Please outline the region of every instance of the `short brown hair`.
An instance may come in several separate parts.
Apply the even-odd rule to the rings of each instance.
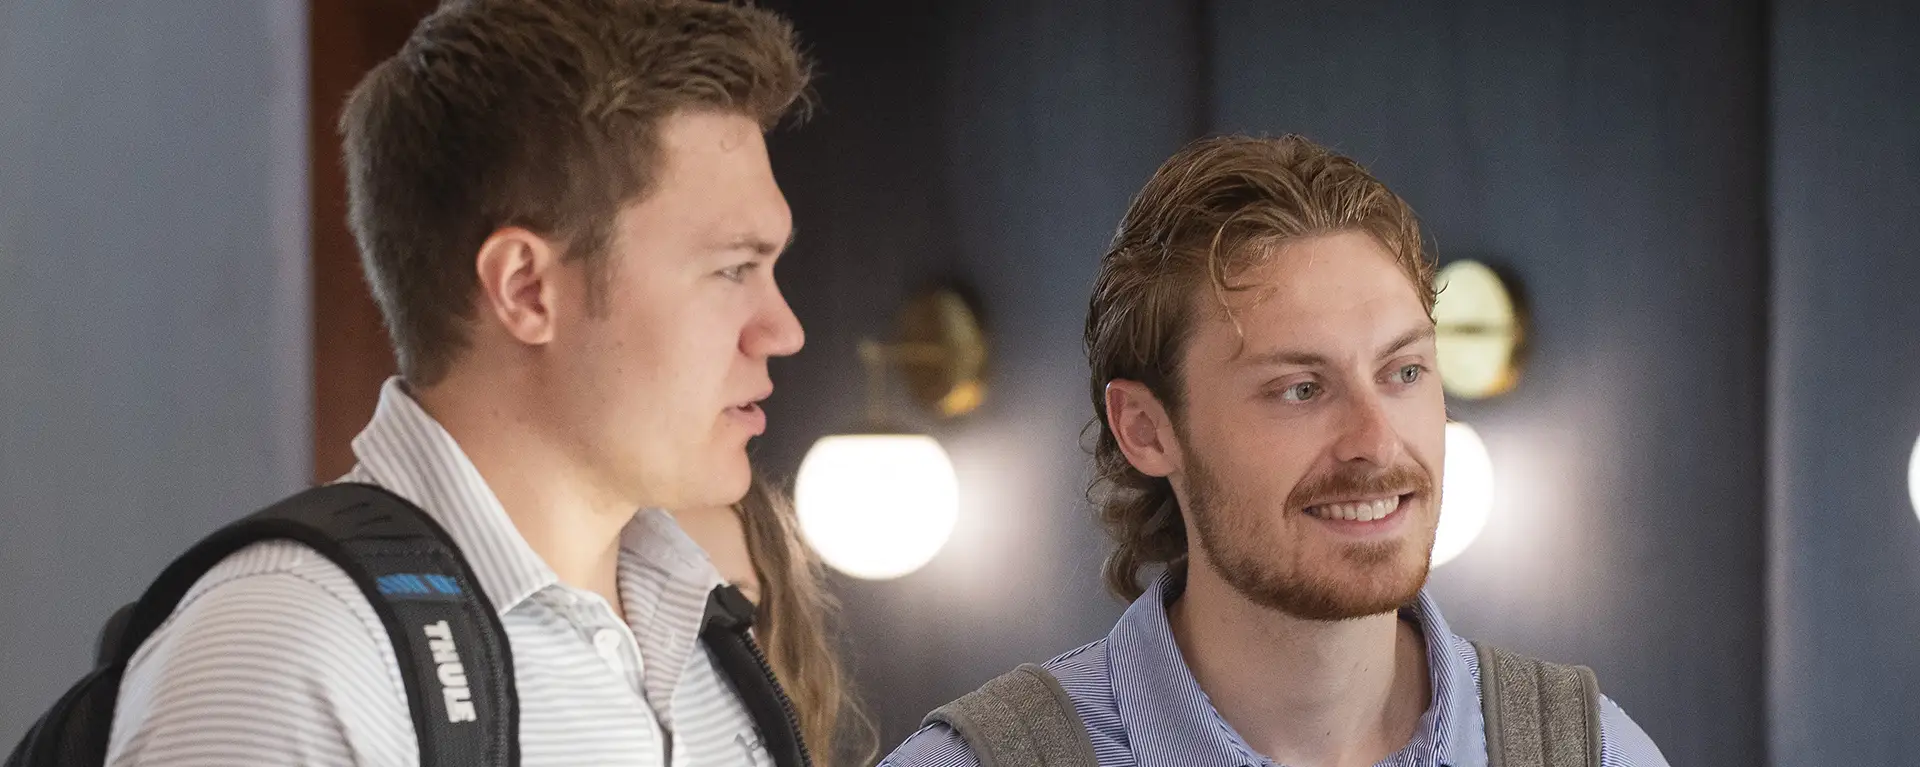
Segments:
[[[682,109],[743,113],[769,128],[806,96],[810,68],[788,23],[772,12],[725,3],[685,0],[452,0],[421,22],[399,53],[374,68],[352,92],[341,119],[352,228],[361,249],[363,267],[386,321],[402,375],[417,385],[437,382],[464,347],[477,283],[472,260],[483,241],[500,227],[519,226],[561,242],[567,258],[584,260],[598,284],[605,279],[605,249],[617,211],[647,193],[658,159],[656,128],[662,119]]]
[[[1104,390],[1112,380],[1135,380],[1148,388],[1178,423],[1184,394],[1180,363],[1204,289],[1227,312],[1227,295],[1251,288],[1234,281],[1266,260],[1278,245],[1301,238],[1354,230],[1370,234],[1397,259],[1432,314],[1434,266],[1424,248],[1417,219],[1408,205],[1353,160],[1296,135],[1277,138],[1232,136],[1203,139],[1187,146],[1164,163],[1133,200],[1101,264],[1089,308],[1084,340],[1091,369],[1090,392],[1098,426],[1093,493],[1098,516],[1117,545],[1104,567],[1108,589],[1129,600],[1141,595],[1140,571],[1155,564],[1184,569],[1187,553],[1186,531],[1170,482],[1135,470],[1120,449],[1106,416]]]

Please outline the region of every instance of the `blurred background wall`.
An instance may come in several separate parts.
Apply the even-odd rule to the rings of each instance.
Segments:
[[[962,282],[981,298],[995,355],[986,406],[966,419],[926,425],[952,453],[963,493],[955,538],[926,569],[890,582],[836,579],[856,673],[891,747],[930,709],[1022,661],[1040,661],[1103,635],[1122,607],[1099,586],[1105,541],[1090,519],[1082,430],[1091,415],[1079,336],[1096,263],[1129,197],[1167,154],[1212,131],[1300,132],[1357,157],[1414,204],[1445,261],[1475,257],[1512,274],[1533,313],[1532,357],[1519,389],[1500,399],[1454,406],[1484,436],[1500,478],[1494,520],[1470,550],[1437,572],[1432,585],[1459,630],[1535,654],[1587,663],[1678,765],[1898,764],[1920,749],[1920,524],[1905,498],[1904,469],[1920,420],[1920,51],[1920,11],[1891,2],[1537,2],[1369,3],[1140,0],[907,4],[780,0],[821,64],[816,119],[771,141],[800,234],[780,276],[810,335],[806,352],[776,364],[770,433],[755,449],[761,468],[788,477],[814,438],[854,425],[862,411],[856,341],[887,334],[897,303],[932,281]],[[0,0],[0,439],[0,676],[0,741],[9,742],[82,668],[96,623],[197,534],[303,481],[337,476],[390,362],[342,225],[333,112],[357,74],[395,48],[428,2],[261,2],[109,11]]]
[[[1768,664],[1772,764],[1903,764],[1920,751],[1920,532],[1899,478],[1920,426],[1920,178],[1920,4],[1781,0],[1771,9],[1769,170],[1771,245],[1768,489]]]
[[[0,0],[0,740],[9,751],[30,722],[90,665],[97,630],[110,611],[135,597],[173,556],[216,526],[300,486],[311,474],[305,4],[296,0],[236,0],[184,3],[73,3],[54,0]]]

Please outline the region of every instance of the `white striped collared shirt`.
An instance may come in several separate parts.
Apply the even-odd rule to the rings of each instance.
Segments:
[[[453,439],[392,379],[383,386],[377,412],[352,445],[359,463],[344,480],[377,484],[417,504],[444,527],[465,555],[509,636],[519,701],[523,765],[621,765],[673,767],[772,765],[749,715],[696,638],[710,590],[723,582],[706,556],[662,510],[640,511],[622,532],[617,581],[626,623],[599,594],[564,585],[517,531],[490,489]],[[246,548],[215,567],[195,585],[166,624],[139,649],[122,682],[109,749],[109,765],[419,765],[419,749],[391,641],[373,609],[345,572],[303,545],[275,541]]]
[[[1044,663],[1059,680],[1086,726],[1101,767],[1273,767],[1275,763],[1256,752],[1220,717],[1192,675],[1172,635],[1166,612],[1166,596],[1172,582],[1164,574],[1128,609],[1108,636]],[[1488,761],[1480,698],[1478,658],[1470,642],[1452,633],[1435,604],[1423,591],[1414,605],[1401,613],[1419,627],[1426,642],[1433,698],[1408,746],[1378,763],[1377,767],[1484,767]],[[1601,767],[1667,767],[1667,762],[1645,733],[1614,702],[1603,696],[1601,714]],[[937,723],[922,729],[881,762],[881,767],[979,767],[979,760],[952,728]]]

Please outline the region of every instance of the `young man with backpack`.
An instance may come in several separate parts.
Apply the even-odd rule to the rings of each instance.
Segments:
[[[446,3],[354,90],[342,120],[353,230],[398,356],[400,375],[384,384],[376,414],[352,444],[359,463],[340,486],[306,493],[261,514],[265,521],[192,554],[160,581],[179,591],[133,612],[115,696],[40,730],[81,733],[74,743],[16,752],[29,763],[77,759],[103,737],[107,763],[122,765],[382,764],[717,765],[803,764],[779,693],[745,634],[740,601],[663,509],[728,505],[743,496],[750,479],[745,444],[764,430],[769,358],[797,352],[804,336],[771,274],[791,235],[790,211],[772,175],[762,134],[803,98],[810,73],[787,22],[765,11],[730,4],[672,0],[468,0]],[[259,536],[262,523],[284,539],[234,546]]]
[[[1657,747],[1598,687],[1589,670],[1527,659],[1454,636],[1424,588],[1439,511],[1446,412],[1435,364],[1434,269],[1409,206],[1355,163],[1296,136],[1274,139],[1237,136],[1198,141],[1167,161],[1134,199],[1100,268],[1085,329],[1097,426],[1096,470],[1105,487],[1098,514],[1118,546],[1107,562],[1108,586],[1133,603],[1107,637],[1039,666],[1025,666],[931,714],[927,726],[882,762],[893,767],[1177,767],[1289,765],[1296,767],[1665,767]],[[1143,586],[1140,576],[1151,567],[1163,572]]]

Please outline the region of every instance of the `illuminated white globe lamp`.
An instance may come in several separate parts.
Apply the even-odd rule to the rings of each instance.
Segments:
[[[1910,500],[1916,513],[1920,515],[1920,439],[1916,439],[1915,447],[1910,459],[1908,470],[1908,480]]]
[[[1471,545],[1485,527],[1491,514],[1494,495],[1494,479],[1492,463],[1483,441],[1469,425],[1458,422],[1448,422],[1445,432],[1445,466],[1442,482],[1441,507],[1431,564],[1436,567],[1451,561]]]
[[[911,573],[928,563],[943,547],[955,526],[958,512],[958,482],[948,456],[935,439],[923,434],[888,433],[830,435],[817,441],[801,464],[794,491],[801,533],[829,565],[849,575],[865,579],[891,579]]]
[[[913,398],[940,417],[954,417],[977,409],[984,395],[982,377],[987,355],[984,337],[973,310],[957,292],[938,289],[909,303],[898,317],[898,341],[887,344],[863,340],[859,350],[868,378],[868,416],[860,429],[819,439],[804,458],[796,478],[795,500],[800,532],[826,564],[848,575],[865,579],[895,579],[920,569],[937,555],[952,533],[958,517],[959,488],[950,457],[933,437],[894,426],[886,415],[886,379],[889,369],[899,373]]]

